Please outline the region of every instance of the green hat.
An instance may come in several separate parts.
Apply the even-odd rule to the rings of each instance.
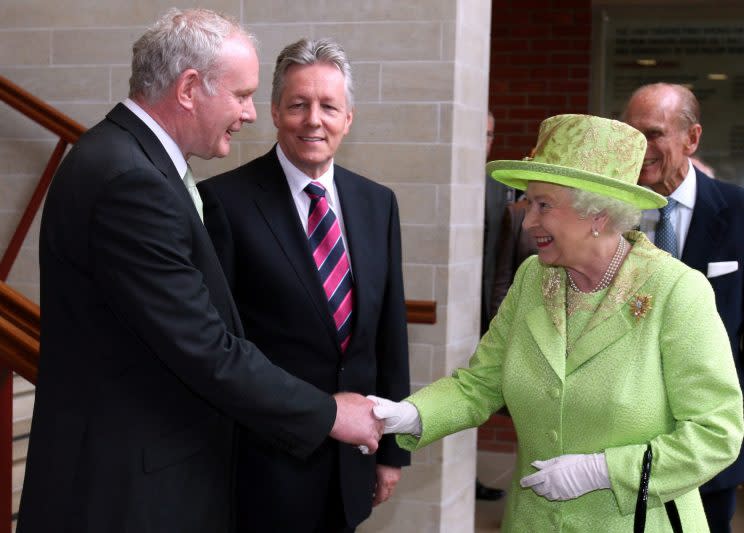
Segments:
[[[622,122],[590,115],[565,114],[551,117],[541,123],[536,147],[533,156],[522,160],[500,160],[487,163],[486,170],[493,178],[513,188],[525,190],[529,181],[541,181],[588,191],[627,202],[641,209],[661,208],[668,202],[664,197],[637,184],[647,145],[645,137],[641,132]]]

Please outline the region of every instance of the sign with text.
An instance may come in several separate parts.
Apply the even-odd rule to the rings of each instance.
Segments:
[[[617,13],[610,11],[602,11],[601,43],[594,43],[595,49],[604,52],[595,56],[602,63],[598,66],[603,78],[594,80],[601,85],[598,98],[599,114],[618,119],[628,98],[636,88],[647,83],[662,82],[683,84],[692,90],[701,103],[703,134],[697,155],[714,169],[717,177],[744,184],[744,9],[737,16],[723,17],[719,9],[715,19],[710,17],[714,8],[695,8],[696,14],[689,13],[692,8],[683,9],[669,6],[662,15]]]

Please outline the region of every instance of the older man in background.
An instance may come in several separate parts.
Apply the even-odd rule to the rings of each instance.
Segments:
[[[638,182],[667,197],[669,204],[659,210],[645,211],[640,227],[658,246],[707,276],[715,292],[717,308],[728,333],[740,384],[744,385],[744,223],[744,189],[720,180],[715,180],[693,165],[690,159],[697,149],[702,132],[699,103],[691,91],[680,85],[658,83],[639,87],[630,98],[623,115],[624,121],[644,133],[649,143]],[[702,499],[711,533],[729,533],[736,505],[736,486],[744,481],[744,454],[740,453],[736,461],[700,488]]]

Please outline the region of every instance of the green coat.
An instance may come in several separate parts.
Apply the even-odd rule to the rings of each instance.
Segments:
[[[508,294],[467,367],[416,392],[409,399],[420,412],[423,431],[419,439],[409,435],[398,436],[399,445],[413,451],[452,433],[481,424],[505,404],[513,418],[518,440],[517,462],[506,506],[502,532],[631,532],[642,459],[648,441],[652,444],[653,457],[646,532],[671,532],[662,502],[676,499],[685,533],[709,531],[697,487],[736,459],[743,435],[742,398],[726,332],[715,309],[713,290],[703,275],[655,248],[641,233],[631,231],[625,236],[635,245],[585,331],[568,351],[566,345],[565,269],[542,266],[534,256],[523,263]],[[519,479],[536,471],[529,463],[565,454],[605,452],[612,490],[597,490],[566,502],[551,502],[520,486]]]

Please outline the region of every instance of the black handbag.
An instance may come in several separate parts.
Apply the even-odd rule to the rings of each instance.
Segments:
[[[649,443],[644,454],[639,488],[637,498],[634,519],[634,533],[643,533],[645,529],[648,494],[648,486],[651,474],[652,456],[652,450]],[[681,522],[677,507],[673,499],[665,503],[665,509],[674,533],[683,533]]]

